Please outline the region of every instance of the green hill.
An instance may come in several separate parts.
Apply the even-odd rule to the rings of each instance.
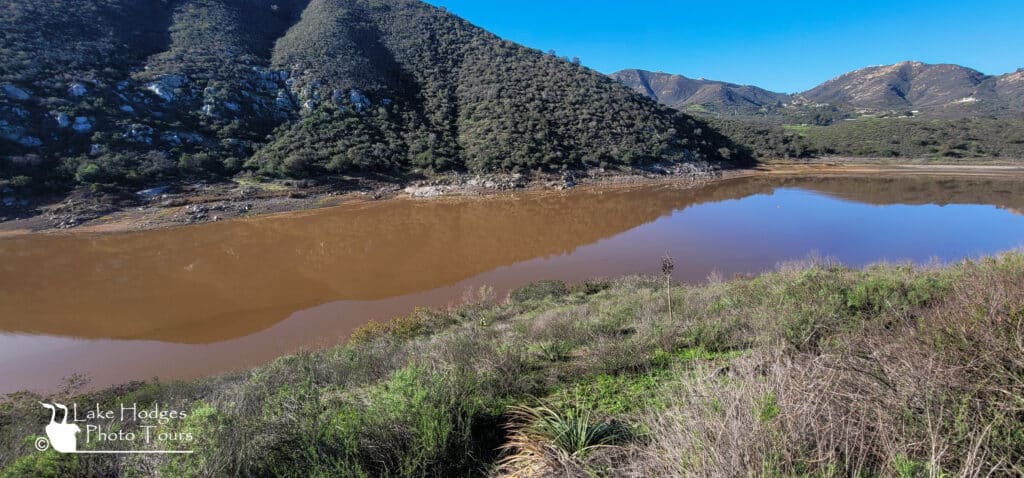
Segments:
[[[269,4],[252,0],[21,0],[0,2],[0,142],[0,179],[27,187],[52,190],[87,183],[139,185],[165,181],[227,176],[248,170],[271,176],[305,177],[327,174],[382,173],[393,175],[450,170],[489,171],[631,166],[656,161],[693,161],[743,157],[729,141],[699,120],[670,110],[585,67],[505,41],[442,10],[414,0],[283,0]]]

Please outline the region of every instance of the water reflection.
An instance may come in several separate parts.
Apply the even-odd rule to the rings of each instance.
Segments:
[[[251,219],[169,230],[114,235],[29,237],[0,240],[0,332],[0,392],[53,385],[56,376],[84,370],[101,384],[154,376],[189,377],[252,365],[305,346],[333,343],[367,320],[401,314],[417,305],[440,305],[459,299],[466,288],[486,283],[501,291],[541,278],[577,279],[656,270],[658,258],[668,249],[680,259],[676,278],[695,281],[711,272],[756,272],[815,250],[854,264],[883,259],[953,259],[1011,248],[1024,242],[1024,218],[1010,212],[1024,210],[1024,182],[1017,179],[926,177],[881,178],[761,177],[730,180],[694,190],[668,186],[511,195],[491,198],[364,203],[294,215]]]

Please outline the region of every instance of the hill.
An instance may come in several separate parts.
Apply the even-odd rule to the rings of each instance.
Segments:
[[[832,156],[903,158],[951,160],[980,158],[1024,159],[1024,146],[1019,137],[1024,128],[1024,70],[993,77],[958,65],[932,65],[916,62],[904,62],[895,65],[871,67],[847,73],[803,93],[792,95],[769,92],[760,88],[706,80],[692,80],[682,76],[636,70],[626,70],[610,75],[625,85],[666,105],[701,117],[759,159],[801,158]]]
[[[999,115],[1012,114],[1015,108],[1019,111],[1022,99],[1021,72],[998,76],[989,76],[972,69],[952,64],[929,64],[908,61],[892,65],[869,67],[849,72],[799,95],[813,102],[848,105],[862,110],[883,110],[918,111],[929,115],[943,117],[962,117],[976,115]]]
[[[77,184],[143,184],[182,179],[220,177],[247,171],[281,177],[379,173],[398,176],[448,170],[555,170],[600,166],[613,168],[657,161],[715,160],[736,155],[727,139],[700,121],[664,108],[598,73],[568,61],[505,41],[442,10],[414,0],[282,0],[273,4],[252,0],[28,0],[0,3],[0,180],[14,186],[57,189]]]
[[[755,113],[781,108],[783,104],[792,101],[790,95],[772,92],[755,86],[739,85],[725,82],[701,79],[693,79],[680,75],[632,69],[627,69],[609,75],[634,90],[666,105],[681,110],[686,110],[741,113]]]
[[[743,86],[719,81],[695,80],[679,75],[638,70],[625,70],[609,75],[632,89],[673,108],[698,113],[705,112],[744,116],[779,116],[789,120],[820,124],[863,115],[874,116],[914,116],[942,119],[958,119],[985,116],[1024,118],[1024,69],[998,76],[990,76],[969,68],[950,64],[929,64],[908,61],[892,65],[867,67],[846,73],[802,93],[792,94],[776,93],[754,86]]]

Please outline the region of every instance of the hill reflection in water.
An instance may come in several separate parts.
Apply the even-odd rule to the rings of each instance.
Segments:
[[[114,383],[130,378],[198,376],[251,365],[305,346],[334,343],[365,321],[399,315],[418,305],[442,305],[459,299],[466,288],[487,283],[502,292],[529,281],[547,278],[575,279],[656,271],[659,257],[668,249],[679,258],[678,280],[701,280],[711,271],[758,272],[780,261],[804,257],[812,250],[852,263],[889,259],[957,258],[1019,246],[1024,239],[1024,218],[1006,212],[1024,210],[1024,182],[1016,180],[911,176],[892,178],[812,177],[760,177],[729,180],[693,190],[668,186],[594,189],[557,193],[529,193],[483,198],[420,201],[402,200],[354,204],[332,209],[175,229],[115,235],[28,237],[0,241],[0,333],[0,377],[5,391],[43,384],[15,364],[46,350],[50,362],[77,363],[100,382]],[[30,372],[59,373],[41,365]],[[920,227],[929,237],[914,236]]]

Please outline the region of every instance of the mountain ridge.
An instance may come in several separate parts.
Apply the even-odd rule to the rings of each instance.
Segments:
[[[635,69],[628,69],[612,73],[610,76],[622,82],[636,91],[674,108],[681,109],[695,105],[720,107],[726,110],[756,110],[766,107],[780,107],[782,103],[790,100],[790,95],[770,91],[751,85],[743,85],[700,78],[694,79],[681,75]]]
[[[691,109],[696,105],[718,112],[761,113],[779,111],[785,106],[826,105],[849,108],[860,112],[873,113],[888,111],[916,111],[927,115],[958,118],[979,115],[1017,115],[1024,106],[1024,69],[1000,75],[987,75],[973,69],[953,64],[930,64],[913,61],[905,61],[896,64],[871,66],[844,73],[804,92],[792,94],[774,92],[750,85],[743,85],[711,80],[693,80],[681,75],[630,69],[616,72],[609,75],[636,91],[676,109]],[[732,93],[732,98],[728,95],[710,96],[701,92],[712,87]],[[750,101],[748,92],[755,92],[762,101]]]

